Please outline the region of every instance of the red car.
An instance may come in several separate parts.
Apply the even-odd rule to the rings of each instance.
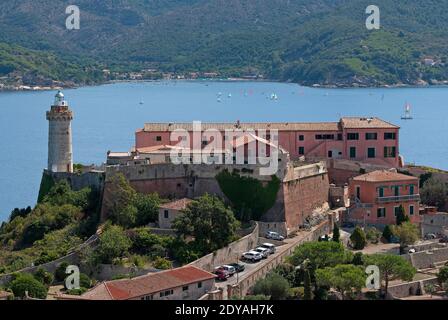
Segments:
[[[216,276],[217,279],[221,281],[226,281],[229,277],[229,273],[226,271],[222,269],[219,269],[214,272]]]

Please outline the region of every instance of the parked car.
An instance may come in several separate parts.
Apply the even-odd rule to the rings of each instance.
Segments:
[[[278,233],[277,232],[269,231],[268,231],[265,236],[267,239],[271,239],[281,241],[283,241],[285,238]]]
[[[218,267],[217,268],[216,266],[215,271],[219,270],[223,270],[227,272],[230,275],[228,276],[232,276],[236,273],[236,269],[232,266],[228,265],[223,265]]]
[[[263,259],[263,256],[258,252],[254,251],[251,251],[243,253],[242,258],[246,260],[252,261],[253,262],[257,262]]]
[[[244,264],[232,263],[234,264],[229,264],[229,266],[233,266],[231,267],[235,268],[236,273],[239,273],[245,270],[245,266]]]
[[[270,250],[265,248],[259,247],[258,247],[254,249],[254,251],[258,252],[262,255],[264,259],[268,257],[270,253]]]
[[[438,241],[441,243],[448,243],[448,236],[444,236]]]
[[[269,250],[270,252],[270,254],[274,254],[276,251],[276,246],[274,244],[268,243],[264,243],[259,247],[264,248],[265,248]]]
[[[221,281],[226,281],[229,277],[229,273],[226,271],[222,269],[217,269],[219,270],[215,270],[214,274],[215,274],[217,279]]]
[[[425,235],[425,239],[430,240],[436,239],[438,237],[433,233],[429,233]]]
[[[414,248],[412,248],[408,250],[408,252],[409,254],[414,253],[416,253],[416,249]]]

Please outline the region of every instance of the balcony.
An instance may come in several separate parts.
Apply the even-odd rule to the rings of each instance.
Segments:
[[[408,201],[420,201],[420,195],[418,194],[414,194],[416,195],[405,195],[397,196],[381,197],[377,197],[377,203],[399,202]]]

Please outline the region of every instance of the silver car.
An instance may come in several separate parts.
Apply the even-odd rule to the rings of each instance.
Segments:
[[[271,231],[268,231],[266,234],[266,238],[269,239],[277,240],[279,241],[283,241],[284,239],[284,237],[279,234],[279,233]]]
[[[264,257],[262,258],[267,258],[269,256],[270,252],[270,250],[262,247],[257,247],[257,248],[253,250],[259,253]]]

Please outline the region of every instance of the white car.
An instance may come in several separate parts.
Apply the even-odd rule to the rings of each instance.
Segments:
[[[262,258],[267,258],[270,254],[270,250],[262,247],[257,247],[257,248],[253,250],[259,253],[264,257]]]
[[[243,253],[242,258],[246,260],[252,261],[253,262],[257,262],[263,259],[263,256],[258,252],[254,251],[251,251]]]
[[[270,252],[270,254],[274,254],[276,251],[276,246],[270,243],[262,243],[264,244],[260,245],[261,248],[265,248],[269,250]]]
[[[283,241],[284,239],[284,237],[279,234],[279,233],[271,231],[268,231],[266,234],[266,238],[269,239],[277,240],[279,241]]]

